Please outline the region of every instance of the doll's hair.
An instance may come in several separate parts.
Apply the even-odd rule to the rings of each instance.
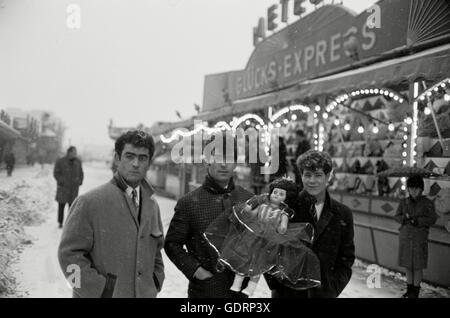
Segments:
[[[285,178],[278,178],[269,184],[269,198],[275,188],[277,188],[282,189],[286,191],[286,198],[284,202],[284,203],[290,207],[290,208],[295,210],[298,200],[299,188],[295,182],[289,179]]]

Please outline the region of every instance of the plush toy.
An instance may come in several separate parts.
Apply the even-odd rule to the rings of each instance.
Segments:
[[[289,219],[293,217],[294,211],[291,207],[295,207],[298,194],[298,187],[292,180],[281,178],[273,181],[269,187],[270,193],[253,197],[244,204],[233,207],[233,212],[230,217],[231,225],[221,247],[215,245],[215,249],[219,251],[219,263],[226,266],[236,274],[230,290],[237,292],[241,292],[249,296],[253,295],[261,275],[270,271],[277,278],[284,279],[295,288],[302,289],[314,287],[320,284],[320,267],[318,258],[307,245],[312,242],[313,230],[312,224],[306,223],[295,223],[289,224]],[[205,233],[207,238],[216,235],[222,229],[209,227]],[[245,277],[251,277],[246,289],[241,290]],[[211,239],[210,243],[215,240]]]

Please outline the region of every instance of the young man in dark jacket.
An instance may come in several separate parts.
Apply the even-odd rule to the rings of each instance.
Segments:
[[[244,297],[242,293],[237,293],[230,291],[235,274],[229,270],[217,271],[217,253],[208,243],[203,234],[209,225],[219,216],[227,217],[231,211],[232,206],[244,202],[252,197],[252,193],[233,183],[233,172],[237,163],[224,160],[224,164],[216,162],[208,164],[208,173],[202,186],[179,199],[175,208],[175,212],[167,233],[165,244],[165,250],[168,257],[189,280],[188,298],[235,298]]]
[[[332,168],[332,162],[328,153],[311,150],[299,157],[297,164],[301,173],[304,189],[299,195],[299,200],[295,215],[290,222],[307,222],[313,224],[315,230],[311,248],[319,258],[321,269],[321,287],[301,291],[292,289],[286,286],[281,282],[271,276],[266,275],[267,282],[272,291],[272,298],[287,298],[291,297],[304,298],[333,298],[338,297],[350,280],[352,273],[352,267],[355,257],[353,219],[351,211],[348,207],[332,199],[327,191],[328,182]]]

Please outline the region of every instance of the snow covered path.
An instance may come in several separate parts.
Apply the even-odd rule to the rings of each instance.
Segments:
[[[71,292],[66,283],[58,264],[56,252],[60,237],[61,230],[57,228],[56,215],[56,202],[46,211],[40,211],[46,221],[38,226],[31,226],[26,228],[26,233],[30,236],[33,244],[22,247],[18,260],[12,268],[17,280],[17,291],[14,297],[42,297],[46,298],[63,297],[71,297]],[[364,264],[357,262],[354,268],[352,279],[340,297],[383,298],[398,298],[403,292],[404,282],[393,273],[385,271],[386,275],[381,276],[381,288],[368,289],[366,281],[371,273],[367,272]],[[185,298],[187,294],[187,280],[179,270],[174,266],[163,252],[166,270],[166,278],[162,292],[157,296],[161,298]],[[81,194],[108,181],[111,177],[111,171],[104,165],[92,165],[84,165],[85,175],[85,181],[80,190]],[[176,201],[157,196],[156,198],[160,206],[165,230],[166,232],[173,214],[173,210]],[[450,297],[450,289],[434,288],[426,285],[420,297]],[[42,185],[48,186],[48,199],[54,200],[55,186],[51,173],[47,173],[42,178]],[[263,278],[260,283],[254,296],[262,298],[270,297],[270,292]],[[14,179],[31,177],[37,168],[26,168],[17,171],[16,176],[7,181],[11,183]],[[7,185],[3,181],[0,185],[0,189]],[[44,168],[50,170],[50,165]]]

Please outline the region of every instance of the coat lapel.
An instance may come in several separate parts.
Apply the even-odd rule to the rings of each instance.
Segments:
[[[131,199],[126,193],[126,191],[127,185],[121,176],[116,172],[114,175],[113,180],[112,178],[111,183],[117,186],[121,191],[125,201],[126,201],[128,207],[128,211],[132,218],[138,230],[139,228],[139,222],[137,218],[138,213],[137,212],[135,207]]]
[[[313,239],[313,243],[317,240],[327,227],[333,217],[334,213],[334,207],[327,191],[326,195],[325,202],[322,213],[315,227],[314,235]],[[303,219],[302,222],[309,222],[313,224],[313,217],[309,211],[311,211],[311,207],[314,202],[313,198],[304,190],[299,195],[300,206],[299,204],[300,211],[308,211],[307,215],[307,219]]]
[[[128,209],[134,221],[137,228],[139,228],[139,221],[137,217],[138,215],[138,211],[137,211],[135,206],[132,201],[132,199],[125,193],[127,192],[123,192],[123,194],[127,203],[128,207]]]
[[[153,237],[163,237],[162,225],[159,216],[158,211],[159,213],[158,207],[152,202],[151,197],[153,195],[154,191],[151,185],[144,179],[141,183],[141,230],[143,230],[148,224],[150,233]]]
[[[314,234],[314,237],[313,242],[315,242],[318,238],[321,235],[328,225],[333,216],[333,214],[330,210],[329,208],[324,207],[324,208],[318,222],[316,226],[316,230]]]

